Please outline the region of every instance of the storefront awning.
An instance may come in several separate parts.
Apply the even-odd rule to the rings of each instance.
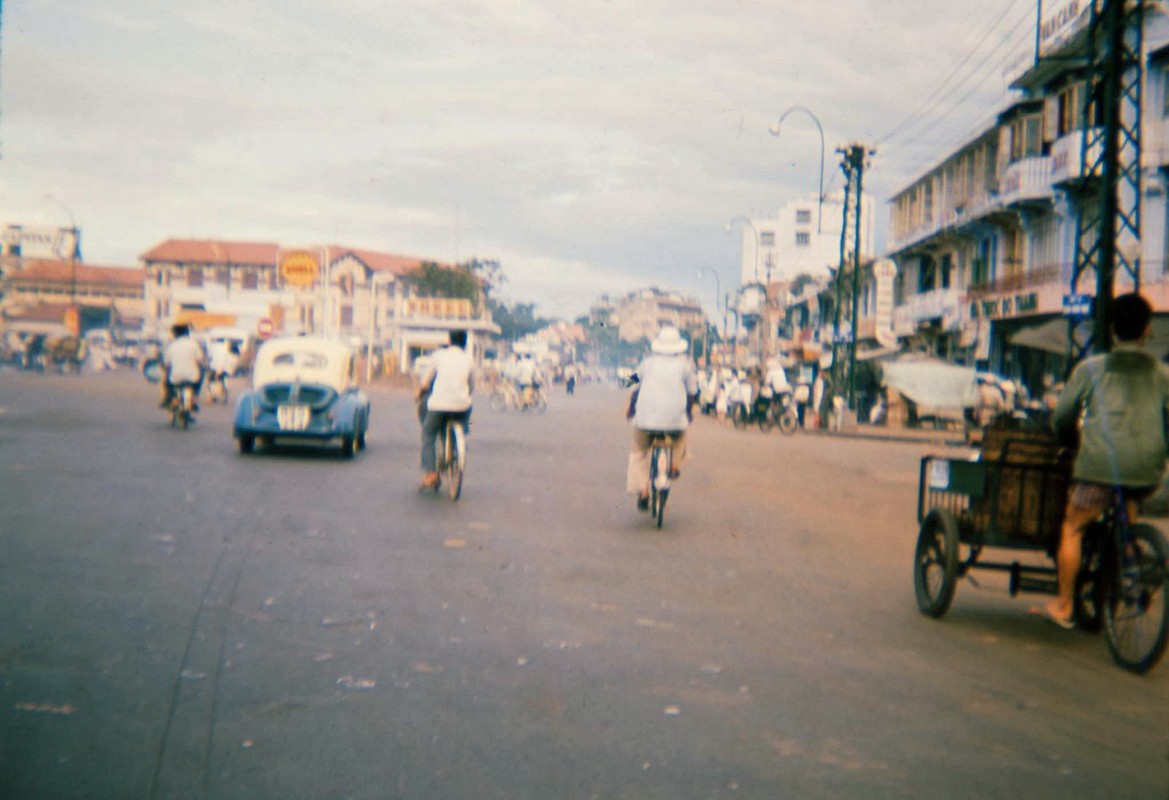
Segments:
[[[1040,324],[1020,330],[1011,336],[1009,340],[1010,344],[1066,356],[1069,351],[1069,327],[1067,318],[1059,317]],[[1153,330],[1145,347],[1159,358],[1164,358],[1169,352],[1169,316],[1154,317],[1152,326]]]
[[[883,365],[883,382],[889,389],[901,393],[905,398],[918,406],[920,413],[961,418],[963,409],[975,406],[977,402],[976,374],[974,369],[955,365],[934,358],[895,361]]]

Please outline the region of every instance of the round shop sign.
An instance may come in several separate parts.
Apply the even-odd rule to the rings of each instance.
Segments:
[[[274,326],[273,321],[269,318],[262,318],[257,325],[257,333],[260,338],[267,339],[271,337],[274,331]]]
[[[280,275],[286,285],[298,288],[309,288],[316,282],[320,274],[320,267],[316,254],[305,251],[294,251],[283,255],[280,261]]]

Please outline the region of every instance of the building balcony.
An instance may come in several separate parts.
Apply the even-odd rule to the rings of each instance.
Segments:
[[[899,335],[906,335],[917,329],[920,323],[930,320],[941,319],[945,327],[957,322],[964,304],[964,293],[954,288],[927,291],[907,296],[903,304],[894,309],[893,320],[894,331]]]
[[[1084,131],[1076,130],[1058,139],[1052,144],[1050,158],[1051,166],[1050,181],[1054,187],[1082,180],[1086,177],[1083,173],[1083,147]],[[1103,138],[1094,136],[1100,131],[1094,128],[1090,138],[1094,137],[1088,156],[1089,164],[1099,161]]]
[[[968,292],[972,299],[983,296],[1018,291],[1047,285],[1053,283],[1064,283],[1063,266],[1056,264],[1035,269],[1029,272],[1022,272],[1006,276],[987,282],[975,283],[970,285]]]
[[[1052,177],[1052,160],[1044,156],[1021,159],[1007,166],[1004,171],[999,183],[999,201],[1006,207],[1048,202],[1053,201]]]

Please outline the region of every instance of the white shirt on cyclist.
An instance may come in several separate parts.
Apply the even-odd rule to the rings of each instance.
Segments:
[[[431,391],[427,403],[427,410],[434,411],[462,412],[472,407],[472,393],[474,386],[474,362],[470,355],[460,347],[448,346],[438,350],[433,354],[431,362],[422,378],[422,386],[431,386]]]
[[[641,430],[661,430],[666,431],[685,430],[688,426],[687,397],[698,393],[698,379],[692,362],[684,355],[662,355],[654,354],[644,359],[636,370],[640,382],[634,420],[635,427]]]
[[[766,383],[771,389],[774,395],[778,395],[785,392],[791,392],[791,387],[786,377],[784,369],[779,364],[773,364],[768,370],[766,377]]]
[[[515,382],[520,386],[529,386],[537,383],[537,370],[535,362],[530,359],[524,359],[518,363],[515,373]]]
[[[169,382],[173,385],[184,383],[198,383],[201,378],[204,360],[203,349],[190,335],[177,337],[167,346],[163,356],[163,362],[169,371]]]

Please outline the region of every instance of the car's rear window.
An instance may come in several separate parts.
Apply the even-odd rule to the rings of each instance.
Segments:
[[[298,366],[319,369],[324,368],[327,364],[327,360],[325,356],[315,353],[284,353],[276,356],[273,360],[273,365],[278,366]]]

